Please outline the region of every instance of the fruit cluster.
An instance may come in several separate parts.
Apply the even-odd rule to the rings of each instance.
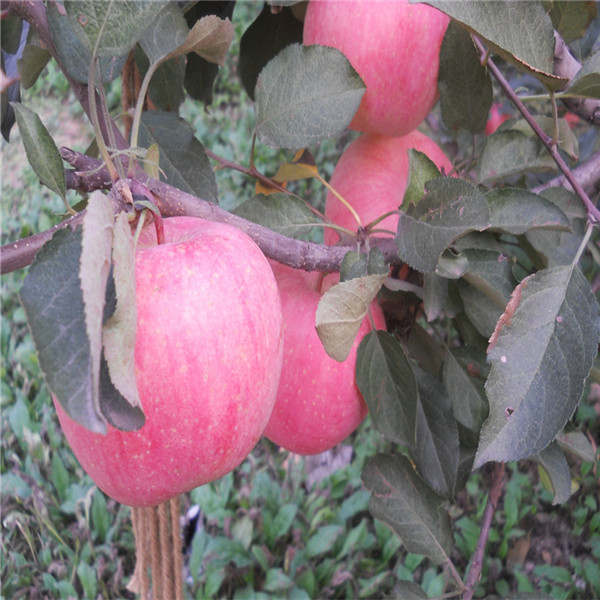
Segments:
[[[109,426],[107,436],[91,433],[72,419],[55,403],[63,430],[82,466],[106,494],[130,506],[150,506],[218,478],[239,465],[263,434],[284,448],[304,455],[326,451],[347,437],[363,420],[368,412],[354,379],[357,346],[373,325],[366,318],[347,359],[340,363],[327,356],[315,330],[315,310],[324,291],[339,280],[339,275],[302,272],[268,261],[248,236],[229,226],[185,217],[165,219],[165,244],[157,245],[152,227],[142,231],[136,256],[138,328],[135,350],[136,379],[147,423],[137,432],[123,432]],[[351,231],[401,206],[408,176],[408,150],[414,148],[428,155],[437,166],[448,173],[451,163],[434,142],[416,130],[436,101],[439,50],[449,19],[436,9],[402,0],[372,3],[365,0],[352,2],[309,2],[304,25],[304,43],[334,46],[344,53],[365,82],[366,92],[350,127],[363,133],[346,149],[334,171],[332,185],[358,213],[361,223],[331,194],[327,197],[325,214],[328,220]],[[381,308],[374,303],[370,314],[376,327],[386,327]],[[398,216],[389,216],[377,227],[395,231]],[[327,244],[337,243],[336,233],[329,231],[324,238]]]

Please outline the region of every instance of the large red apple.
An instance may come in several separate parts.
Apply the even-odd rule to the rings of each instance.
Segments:
[[[305,45],[316,44],[338,48],[348,58],[365,83],[366,90],[359,108],[350,125],[355,130],[392,136],[401,136],[415,129],[431,110],[438,97],[437,82],[440,48],[449,20],[448,16],[434,8],[423,4],[409,4],[408,0],[372,1],[313,1],[309,2],[304,25],[303,41]]]
[[[55,401],[63,430],[78,460],[100,489],[119,502],[133,506],[152,506],[222,476],[237,466],[250,452],[262,435],[274,406],[281,368],[283,345],[282,310],[276,282],[268,261],[250,238],[233,227],[187,217],[176,217],[164,221],[166,243],[157,246],[153,228],[146,228],[141,234],[136,255],[136,277],[138,328],[135,349],[136,379],[146,422],[137,432],[123,432],[110,426],[106,435],[93,433],[72,420]]]
[[[358,427],[369,411],[355,383],[355,369],[357,349],[361,339],[371,330],[369,318],[365,318],[348,358],[343,362],[337,362],[326,354],[315,328],[315,315],[318,303],[325,288],[337,282],[340,278],[337,274],[328,276],[323,284],[321,273],[298,270],[273,262],[272,267],[278,283],[281,297],[284,321],[284,359],[277,400],[265,432],[267,438],[289,451],[304,455],[316,454],[327,450],[341,442]],[[383,315],[378,305],[374,303],[371,309],[377,328],[385,328]]]
[[[429,138],[417,130],[405,136],[393,138],[370,134],[361,135],[349,145],[340,158],[334,170],[331,181],[332,187],[348,201],[359,215],[364,226],[387,212],[397,210],[401,206],[409,174],[409,163],[408,149],[414,149],[424,153],[441,169],[448,173],[452,167],[451,162],[440,148]],[[357,231],[357,224],[352,214],[333,194],[329,193],[326,200],[325,216],[334,223],[353,231]],[[398,214],[387,217],[377,227],[396,232],[398,221]],[[324,234],[327,245],[337,243],[338,236],[332,229],[326,229]]]

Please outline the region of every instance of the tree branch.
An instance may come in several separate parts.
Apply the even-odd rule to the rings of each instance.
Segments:
[[[588,213],[588,217],[591,223],[600,223],[600,211],[590,199],[585,191],[579,183],[574,177],[572,172],[559,153],[555,143],[540,127],[518,96],[512,89],[510,85],[502,73],[489,57],[481,41],[477,37],[473,35],[473,40],[481,55],[482,60],[495,78],[504,92],[511,101],[518,109],[537,136],[546,148],[572,188],[582,201],[586,207]]]

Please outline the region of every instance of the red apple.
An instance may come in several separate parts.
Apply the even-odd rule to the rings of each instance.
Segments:
[[[502,123],[512,117],[510,114],[500,113],[501,103],[494,103],[491,107],[489,117],[485,127],[485,135],[490,135],[495,132]]]
[[[298,270],[273,262],[272,267],[278,283],[281,297],[284,321],[284,359],[277,399],[272,415],[265,431],[265,436],[275,443],[292,452],[304,455],[316,454],[328,450],[342,441],[358,427],[368,413],[367,407],[355,383],[356,352],[361,339],[371,330],[369,318],[365,318],[348,358],[343,362],[337,362],[326,354],[315,328],[315,313],[323,290],[340,280],[338,274],[328,276],[323,287],[321,273]],[[373,302],[372,312],[376,326],[384,329],[385,323],[380,307]]]
[[[451,162],[439,147],[429,138],[417,130],[403,137],[393,138],[370,134],[361,135],[350,144],[340,158],[334,170],[331,181],[332,187],[349,202],[361,218],[362,224],[366,225],[389,211],[396,210],[401,206],[409,174],[409,162],[408,149],[415,149],[426,154],[436,165],[446,173],[451,170]],[[326,200],[325,216],[334,223],[353,231],[357,231],[357,224],[351,213],[333,194],[329,193]],[[376,227],[390,230],[396,232],[399,215],[392,215],[380,222]],[[332,245],[337,242],[338,236],[333,229],[325,229],[325,243]]]
[[[64,433],[81,465],[104,492],[119,502],[133,506],[151,506],[218,478],[232,470],[248,455],[262,435],[274,405],[282,363],[283,335],[281,305],[276,283],[268,261],[249,237],[233,227],[188,217],[176,217],[164,220],[166,243],[157,246],[153,227],[146,228],[141,234],[136,255],[136,278],[138,326],[135,348],[136,379],[146,420],[144,426],[136,432],[124,432],[109,426],[106,436],[91,432],[73,420],[55,403]]]
[[[305,45],[317,44],[337,48],[347,57],[366,85],[366,90],[359,108],[350,125],[355,130],[392,136],[401,136],[415,129],[431,110],[438,97],[437,82],[440,48],[449,20],[448,16],[434,8],[423,4],[409,4],[408,0],[370,1],[309,1],[304,26],[303,41]]]

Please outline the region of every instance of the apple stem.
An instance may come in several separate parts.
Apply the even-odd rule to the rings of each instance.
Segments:
[[[351,213],[359,227],[362,227],[363,225],[359,215],[346,199],[337,192],[321,175],[318,174],[314,177],[318,180],[341,202]]]
[[[163,218],[159,211],[152,213],[154,223],[156,232],[157,241],[157,245],[165,244],[165,238]]]

